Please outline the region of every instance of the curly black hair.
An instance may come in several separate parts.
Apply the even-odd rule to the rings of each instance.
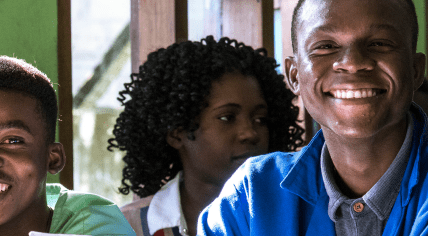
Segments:
[[[37,99],[38,109],[44,120],[47,135],[46,138],[47,143],[51,143],[55,141],[55,133],[57,118],[58,108],[56,94],[50,79],[42,72],[30,64],[21,59],[10,57],[4,55],[0,57],[0,90],[5,90],[17,92]]]
[[[210,92],[212,83],[226,73],[233,72],[239,72],[246,76],[254,76],[259,83],[265,100],[268,106],[269,127],[269,151],[294,151],[303,144],[302,135],[304,131],[297,123],[299,108],[291,103],[295,96],[286,86],[283,80],[284,76],[279,74],[275,69],[278,65],[274,59],[268,57],[265,48],[255,50],[251,47],[225,37],[216,42],[211,35],[198,42],[187,41],[179,44],[175,43],[166,49],[163,48],[149,54],[146,62],[139,67],[139,74],[131,74],[131,83],[125,83],[125,90],[121,91],[118,99],[124,106],[124,110],[119,116],[114,127],[113,133],[115,137],[110,139],[108,149],[117,148],[127,152],[123,158],[126,165],[123,170],[122,187],[118,190],[123,194],[128,194],[131,190],[139,196],[144,197],[154,194],[170,179],[174,177],[182,168],[181,160],[177,150],[167,144],[166,137],[168,132],[180,127],[188,132],[188,139],[195,140],[193,132],[199,128],[196,118],[208,104],[206,100]]]

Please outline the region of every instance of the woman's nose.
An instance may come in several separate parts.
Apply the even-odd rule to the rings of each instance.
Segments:
[[[243,124],[239,126],[238,137],[241,143],[242,142],[251,142],[249,143],[255,144],[259,142],[260,140],[259,134],[255,128],[255,126],[252,121],[245,121],[247,122],[243,122]]]

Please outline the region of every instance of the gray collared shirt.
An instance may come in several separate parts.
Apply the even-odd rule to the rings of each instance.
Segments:
[[[382,177],[378,181],[363,197],[356,199],[350,199],[342,194],[335,181],[334,176],[334,167],[326,144],[324,144],[321,154],[321,168],[323,179],[329,199],[328,214],[331,220],[335,222],[336,235],[382,235],[385,226],[400,189],[401,181],[404,174],[411,149],[411,144],[413,129],[413,121],[411,115],[407,114],[407,131],[405,139],[396,157]]]

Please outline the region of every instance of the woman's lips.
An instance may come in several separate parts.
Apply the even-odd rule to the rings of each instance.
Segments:
[[[257,156],[263,154],[260,152],[248,152],[240,155],[234,156],[233,155],[232,160],[248,159],[250,157]]]

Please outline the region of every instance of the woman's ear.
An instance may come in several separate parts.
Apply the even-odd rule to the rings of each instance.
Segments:
[[[178,150],[182,147],[183,143],[184,133],[185,133],[183,129],[180,127],[172,131],[168,131],[166,139],[167,143],[172,147]]]
[[[64,167],[66,162],[66,158],[63,146],[61,143],[53,143],[49,145],[48,149],[49,153],[48,168],[48,172],[52,174],[56,174],[61,171]]]
[[[298,78],[298,73],[294,57],[287,57],[285,60],[285,81],[288,86],[292,92],[296,95],[300,95],[300,88]]]

